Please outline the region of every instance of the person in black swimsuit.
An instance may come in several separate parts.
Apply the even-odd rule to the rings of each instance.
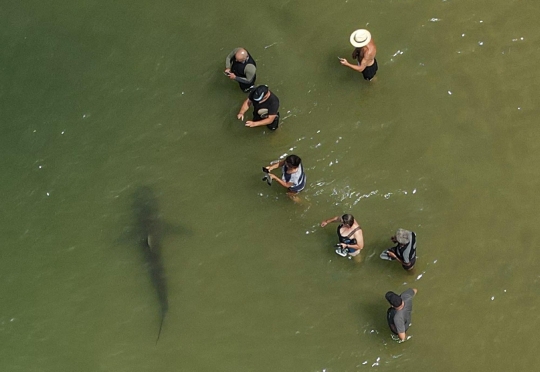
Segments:
[[[351,214],[343,214],[345,215],[335,217],[322,221],[320,225],[324,227],[329,223],[336,222],[340,223],[337,229],[337,233],[341,250],[341,251],[351,256],[359,255],[364,246],[364,242],[362,229]],[[336,253],[340,254],[337,250]]]

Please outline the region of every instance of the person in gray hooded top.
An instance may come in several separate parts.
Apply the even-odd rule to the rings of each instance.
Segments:
[[[382,252],[379,258],[392,261],[396,260],[401,263],[403,268],[408,271],[412,270],[416,262],[416,235],[414,232],[399,228],[391,239],[397,245]]]

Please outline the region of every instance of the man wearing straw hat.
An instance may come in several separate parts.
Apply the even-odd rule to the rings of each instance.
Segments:
[[[352,54],[352,58],[357,60],[357,66],[350,63],[344,58],[340,58],[340,63],[354,70],[362,73],[365,80],[371,81],[374,77],[378,69],[377,62],[375,58],[376,54],[376,47],[372,39],[369,31],[364,29],[360,29],[353,32],[350,37],[350,42],[355,48]]]

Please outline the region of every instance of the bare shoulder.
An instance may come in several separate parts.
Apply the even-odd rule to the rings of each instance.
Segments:
[[[377,51],[376,45],[373,43],[371,43],[367,52],[367,53],[370,57],[374,58],[376,54],[376,49]]]

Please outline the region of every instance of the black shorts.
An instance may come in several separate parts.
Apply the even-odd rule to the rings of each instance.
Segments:
[[[416,262],[416,258],[415,258],[408,264],[410,265],[406,265],[402,264],[402,267],[406,270],[411,270],[414,266]]]
[[[362,72],[364,79],[369,81],[372,80],[376,73],[378,69],[377,61],[375,58],[373,65],[366,67]]]
[[[279,111],[276,116],[276,117],[272,123],[267,125],[267,128],[272,131],[274,131],[278,128],[279,124],[280,116]]]
[[[269,129],[269,130],[274,131],[278,128],[279,124],[280,117],[280,113],[278,112],[273,122],[265,126]],[[264,117],[260,117],[259,115],[254,114],[253,119],[253,121],[259,121],[267,117],[265,114]]]

